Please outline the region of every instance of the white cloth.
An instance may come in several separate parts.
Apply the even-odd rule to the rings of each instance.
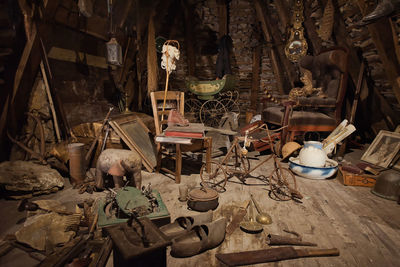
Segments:
[[[167,70],[169,75],[173,70],[177,69],[176,68],[176,63],[175,65],[176,60],[179,60],[180,56],[180,52],[175,46],[169,45],[163,45],[162,52],[161,68]]]

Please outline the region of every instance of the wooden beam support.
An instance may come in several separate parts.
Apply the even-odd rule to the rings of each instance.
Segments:
[[[299,80],[295,65],[286,57],[284,50],[286,45],[283,41],[280,33],[278,27],[274,26],[279,22],[274,21],[270,15],[265,5],[264,11],[266,9],[266,21],[269,31],[272,35],[273,45],[275,46],[275,50],[279,58],[279,62],[282,64],[283,68],[281,70],[285,79],[284,89],[290,89],[294,87],[294,83]]]
[[[41,61],[40,43],[37,25],[32,24],[29,40],[28,40],[22,53],[20,61],[15,75],[13,89],[8,95],[6,104],[2,107],[0,125],[0,135],[1,137],[5,136],[6,129],[8,129],[11,135],[14,137],[22,125],[21,124],[22,119],[26,110],[28,100],[39,69],[39,65]],[[43,2],[43,11],[42,16],[46,18],[53,14],[58,4],[58,1],[52,1],[48,0]],[[0,141],[0,150],[3,150],[5,141],[2,137]]]
[[[272,64],[272,66],[275,78],[277,82],[278,88],[280,94],[285,94],[284,85],[284,80],[281,73],[281,68],[275,51],[275,47],[273,46],[269,46],[269,54]],[[260,21],[262,29],[263,34],[265,39],[268,44],[273,44],[273,40],[271,36],[271,34],[267,25],[266,18],[261,0],[254,0],[255,7],[258,19]]]
[[[219,31],[218,35],[220,39],[224,35],[228,34],[228,20],[227,5],[226,0],[217,0],[218,12]]]
[[[286,1],[274,1],[277,13],[284,29],[286,30],[288,29],[290,25],[290,21],[289,8]]]
[[[57,47],[52,47],[49,52],[48,54],[48,58],[64,61],[76,63],[76,51],[71,50]],[[105,57],[103,56],[98,56],[94,55],[86,54],[86,63],[89,66],[105,69],[108,69],[109,66]],[[80,58],[84,58],[85,54],[81,52],[78,53],[78,54]]]
[[[109,39],[108,33],[109,25],[109,19],[101,17],[97,15],[93,15],[92,17],[88,18],[81,16],[76,12],[71,12],[71,10],[67,9],[66,6],[73,7],[77,5],[75,1],[71,0],[63,0],[63,6],[58,6],[52,16],[55,22],[66,26],[73,29],[78,30],[85,33],[93,36],[100,39],[108,41]]]
[[[185,34],[185,42],[187,58],[188,74],[191,76],[195,76],[196,58],[194,44],[195,37],[194,36],[193,16],[194,17],[193,11],[194,7],[188,4],[187,1],[183,0],[181,2],[183,8],[185,20],[184,28]]]
[[[147,45],[147,94],[150,95],[150,92],[156,91],[158,88],[158,73],[157,54],[155,44],[155,32],[154,17],[155,15],[152,11],[149,17],[148,29],[147,34],[148,32]]]
[[[400,75],[400,67],[395,50],[393,36],[390,23],[388,18],[383,18],[372,24],[367,25],[369,32],[378,52],[378,54],[382,62],[385,73],[388,80],[391,84],[398,103],[400,103],[400,88],[397,83],[397,79]],[[367,15],[374,7],[366,4],[364,0],[356,0],[363,16]]]
[[[262,49],[261,45],[259,45],[253,49],[253,55],[252,76],[252,81],[251,96],[250,101],[251,99],[251,108],[256,109],[258,102],[258,94],[260,86],[260,73],[261,53]]]
[[[305,17],[304,23],[305,29],[307,33],[307,35],[309,39],[309,43],[313,50],[313,54],[316,55],[321,51],[322,46],[322,42],[320,38],[317,33],[314,21],[311,17],[312,11],[311,7],[312,1],[305,1],[304,6],[304,19]]]
[[[333,32],[338,45],[347,48],[349,52],[349,62],[352,62],[348,66],[349,75],[355,85],[357,83],[359,71],[361,66],[361,62],[357,52],[353,45],[353,40],[349,37],[344,20],[339,10],[337,1],[333,1],[335,9],[335,22]],[[360,97],[360,103],[364,111],[367,111],[369,107],[368,108],[367,98],[371,97],[376,96],[377,100],[380,104],[385,118],[390,117],[394,119],[396,124],[399,121],[397,117],[398,117],[384,97],[383,97],[377,89],[373,89],[372,93],[373,95],[369,97],[369,92],[367,83],[366,79],[363,79],[361,88]],[[369,120],[368,115],[362,119]]]

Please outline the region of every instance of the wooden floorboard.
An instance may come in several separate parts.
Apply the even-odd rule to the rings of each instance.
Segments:
[[[311,180],[297,177],[298,186],[304,197],[301,204],[291,201],[275,201],[268,196],[269,186],[251,186],[240,184],[236,178],[232,178],[227,184],[227,191],[220,194],[219,205],[214,214],[214,219],[223,216],[230,220],[240,204],[249,199],[251,193],[255,196],[263,210],[271,215],[273,223],[264,227],[264,232],[255,235],[249,234],[237,229],[218,247],[196,256],[182,259],[173,257],[168,254],[167,258],[168,266],[224,266],[215,259],[215,253],[226,253],[269,248],[266,242],[265,235],[269,233],[285,235],[284,229],[295,231],[302,235],[303,240],[317,243],[319,248],[330,248],[337,247],[340,251],[340,256],[296,259],[272,263],[259,264],[253,266],[400,266],[400,206],[396,202],[377,197],[370,192],[371,188],[343,186],[336,178],[325,180]],[[154,188],[158,189],[171,214],[171,220],[183,215],[196,214],[196,212],[188,210],[186,204],[178,201],[178,185],[165,176],[145,173],[143,182],[151,182]],[[253,172],[253,176],[263,175],[268,176],[274,164],[270,161]],[[200,183],[199,173],[188,176],[182,175],[182,184],[193,182]],[[252,178],[247,180],[250,183],[261,183]],[[256,164],[258,160],[251,160],[251,164]]]
[[[235,178],[231,178],[227,185],[227,191],[219,195],[219,206],[214,212],[214,220],[223,216],[229,221],[241,205],[253,194],[264,212],[269,213],[274,223],[264,227],[264,232],[255,235],[247,234],[238,228],[218,247],[195,256],[187,258],[175,258],[170,255],[170,248],[167,249],[167,266],[222,266],[215,257],[215,253],[224,253],[263,249],[269,248],[266,242],[266,233],[285,235],[284,229],[295,231],[302,235],[304,241],[317,243],[319,248],[338,248],[341,256],[335,257],[327,257],[294,259],[271,263],[259,264],[253,266],[275,266],[279,267],[296,266],[386,266],[400,266],[400,206],[395,202],[378,197],[370,192],[372,188],[343,186],[336,178],[325,180],[312,180],[296,177],[299,190],[303,195],[302,203],[291,201],[275,201],[269,197],[269,187],[252,178],[246,180],[250,185],[244,185]],[[199,213],[188,209],[187,204],[178,200],[179,192],[179,185],[170,177],[161,174],[142,171],[143,180],[142,185],[150,183],[153,188],[158,190],[171,215],[172,220],[179,216],[195,215]],[[2,238],[8,233],[13,233],[21,226],[15,223],[25,215],[16,211],[18,201],[12,201],[0,200],[0,212],[10,216],[0,219],[0,233]],[[77,191],[69,187],[55,194],[51,194],[43,197],[58,200],[63,203],[81,201],[89,197],[104,197],[105,194],[96,193],[92,195],[86,194],[79,195]],[[201,180],[197,170],[200,163],[196,165],[189,161],[184,161],[183,166],[182,184],[194,184],[198,186]],[[272,170],[272,159],[253,172],[252,176],[257,177],[261,175],[268,177]],[[250,164],[255,165],[258,161],[253,159]],[[12,266],[25,266],[21,260],[19,264]],[[0,266],[4,261],[3,256],[0,260]]]

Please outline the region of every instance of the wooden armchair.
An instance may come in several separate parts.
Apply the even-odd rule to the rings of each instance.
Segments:
[[[171,174],[175,176],[175,182],[179,184],[181,180],[182,160],[182,152],[189,151],[196,151],[205,148],[207,149],[206,158],[206,162],[209,167],[211,159],[212,139],[208,137],[205,137],[201,139],[195,140],[192,145],[186,145],[175,142],[157,142],[157,172],[161,171]],[[162,112],[162,108],[164,97],[164,91],[150,92],[155,126],[156,134],[158,136],[162,135],[163,131],[163,126],[168,124],[168,116],[171,109],[176,109],[184,117],[184,92],[174,91],[168,91],[166,98],[167,104],[165,110]],[[175,169],[174,171],[162,166],[162,161],[165,155],[170,155],[173,160],[175,160]],[[174,154],[166,153],[166,146],[171,146],[175,146]]]
[[[299,97],[294,101],[282,101],[281,105],[277,106],[271,106],[264,109],[262,113],[262,120],[266,122],[280,126],[287,126],[282,133],[282,145],[287,141],[292,141],[297,134],[308,132],[328,132],[333,131],[342,119],[342,110],[343,102],[347,87],[347,79],[348,73],[347,69],[348,59],[348,51],[344,48],[335,48],[323,52],[315,56],[305,56],[300,61],[300,66],[305,69],[311,71],[312,75],[313,85],[316,88],[321,87],[323,92],[324,97],[319,96]]]

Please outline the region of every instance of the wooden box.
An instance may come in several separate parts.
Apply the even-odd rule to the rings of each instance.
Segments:
[[[339,167],[338,179],[345,185],[354,186],[359,186],[372,187],[375,185],[377,176],[368,174],[356,174],[342,170],[342,169],[343,168]]]

